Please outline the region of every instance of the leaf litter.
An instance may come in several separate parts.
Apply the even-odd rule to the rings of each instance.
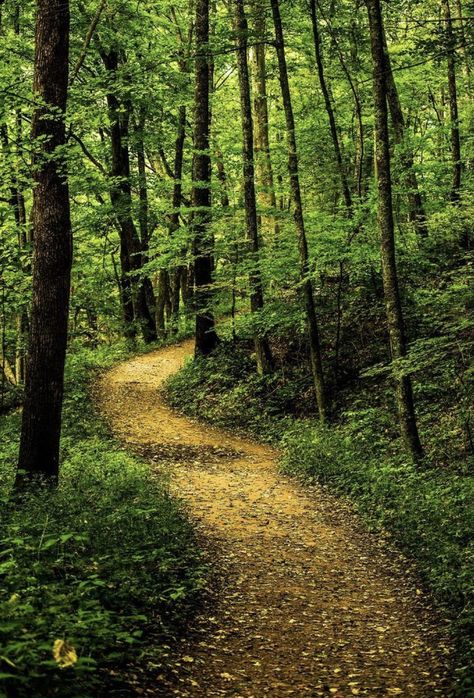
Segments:
[[[171,493],[183,500],[197,528],[215,572],[209,601],[184,639],[159,666],[137,681],[134,690],[139,695],[254,698],[296,696],[381,696],[402,695],[421,698],[450,695],[452,649],[442,621],[421,590],[409,563],[384,536],[375,536],[366,530],[348,503],[317,486],[306,488],[277,472],[278,451],[177,415],[166,405],[161,390],[164,380],[177,371],[192,352],[192,342],[185,342],[122,363],[104,376],[99,393],[101,406],[117,436],[161,471],[169,474]]]

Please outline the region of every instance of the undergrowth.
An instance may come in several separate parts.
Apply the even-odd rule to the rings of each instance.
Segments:
[[[212,357],[191,361],[167,382],[167,397],[172,406],[191,416],[206,420],[223,427],[242,430],[260,439],[278,444],[282,447],[281,469],[308,482],[317,481],[350,498],[370,526],[389,531],[399,546],[415,560],[421,575],[437,602],[443,606],[459,645],[459,690],[461,696],[474,695],[474,683],[472,674],[474,625],[474,553],[472,542],[474,527],[474,478],[468,462],[454,459],[458,451],[452,448],[450,468],[445,465],[447,460],[445,443],[439,444],[438,429],[424,419],[424,438],[430,453],[441,454],[438,466],[432,459],[425,469],[417,469],[407,461],[396,433],[396,419],[391,411],[387,385],[369,383],[370,401],[360,394],[351,411],[340,409],[337,422],[330,427],[322,427],[314,417],[308,417],[311,396],[309,381],[290,363],[270,376],[257,377],[248,345],[241,342],[234,345],[225,343]],[[446,409],[443,420],[451,419],[450,411]]]
[[[2,505],[0,547],[0,696],[65,696],[69,698],[107,695],[112,676],[121,675],[120,668],[140,658],[141,665],[159,667],[166,644],[175,636],[197,602],[205,572],[188,519],[167,492],[166,482],[150,472],[149,466],[120,449],[94,411],[90,398],[90,382],[98,372],[127,354],[123,346],[92,351],[82,350],[72,355],[68,363],[62,456],[61,482],[57,491],[42,490],[30,494],[20,507],[8,499],[14,471],[20,415],[12,414],[0,419],[0,468]]]

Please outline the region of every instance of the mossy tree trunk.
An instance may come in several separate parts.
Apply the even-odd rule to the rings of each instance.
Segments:
[[[211,307],[213,274],[213,242],[211,228],[211,170],[210,147],[210,92],[211,68],[209,41],[209,0],[196,0],[195,45],[195,106],[192,205],[193,209],[193,224],[195,260],[194,267],[196,330],[195,351],[197,355],[207,356],[216,348],[218,341],[213,312]]]
[[[329,419],[329,407],[322,362],[319,333],[313,291],[313,284],[310,276],[308,247],[304,220],[302,199],[300,185],[295,125],[288,74],[279,0],[271,0],[272,13],[275,31],[280,84],[285,115],[288,152],[288,169],[294,214],[294,219],[298,240],[301,283],[304,299],[308,331],[311,367],[320,420],[326,423]]]
[[[243,147],[243,180],[245,207],[246,233],[250,251],[250,266],[249,279],[251,312],[256,313],[262,310],[264,305],[264,299],[259,254],[259,236],[255,182],[254,147],[254,135],[249,71],[247,54],[248,50],[248,29],[243,0],[234,0],[235,10],[235,25],[238,46],[237,61],[241,108]],[[273,360],[269,343],[267,337],[256,332],[254,342],[258,373],[262,375],[270,373],[273,367]]]
[[[64,159],[64,147],[66,143],[65,116],[68,91],[69,31],[70,19],[68,0],[38,0],[36,12],[34,91],[41,105],[34,112],[32,127],[32,138],[35,145],[34,163],[33,222],[35,244],[33,266],[33,292],[21,436],[16,487],[19,488],[34,477],[41,477],[53,483],[57,482],[59,471],[59,454],[65,361],[67,341],[72,253],[72,239],[67,169]]]
[[[388,122],[386,67],[383,35],[384,37],[382,14],[379,0],[365,0],[368,9],[373,67],[376,160],[378,195],[378,210],[384,295],[392,362],[406,357],[406,339],[397,272],[394,227],[390,152]],[[410,376],[395,373],[394,377],[401,433],[407,450],[416,463],[422,458],[423,452],[418,432],[411,381]]]

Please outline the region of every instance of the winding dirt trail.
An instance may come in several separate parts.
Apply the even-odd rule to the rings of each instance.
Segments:
[[[156,676],[156,686],[139,691],[145,695],[213,697],[217,696],[252,697],[375,696],[398,695],[428,698],[448,695],[449,651],[422,596],[405,569],[406,563],[385,540],[369,535],[346,504],[318,488],[304,488],[277,473],[276,451],[176,415],[165,405],[159,390],[164,380],[179,369],[192,350],[191,341],[127,361],[110,371],[101,381],[101,406],[118,438],[147,456],[157,467],[170,469],[172,493],[185,501],[188,510],[215,553],[223,580],[213,608],[198,619],[188,638],[182,644],[167,675]]]

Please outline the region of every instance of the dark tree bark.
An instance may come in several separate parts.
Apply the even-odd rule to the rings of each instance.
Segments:
[[[72,255],[72,240],[67,172],[63,152],[66,139],[64,118],[67,100],[70,14],[68,0],[37,0],[35,46],[34,91],[44,105],[36,109],[33,117],[32,136],[37,148],[34,158],[33,222],[35,243],[33,270],[33,292],[30,333],[18,469],[16,488],[20,487],[33,478],[40,476],[53,483],[57,482],[59,471],[59,454],[65,359],[66,354]]]
[[[174,181],[172,199],[172,212],[170,218],[169,230],[171,236],[180,228],[180,215],[179,211],[182,203],[182,185],[183,167],[184,149],[186,134],[187,109],[184,104],[179,107],[178,122],[178,127],[175,145],[174,170]],[[171,271],[171,309],[172,325],[176,325],[178,321],[179,313],[181,282],[183,270],[182,263]]]
[[[324,15],[320,4],[318,4],[319,11],[326,23],[331,36],[332,43],[336,49],[341,67],[345,75],[352,93],[354,101],[354,109],[358,127],[358,131],[357,154],[355,166],[355,175],[357,183],[357,193],[359,198],[362,198],[364,186],[365,143],[365,132],[362,114],[362,105],[360,95],[352,77],[345,58],[340,48],[337,36],[332,26],[330,18]]]
[[[263,289],[259,259],[259,237],[255,183],[254,150],[254,136],[249,71],[247,55],[248,47],[248,29],[243,0],[234,0],[235,6],[235,23],[238,47],[237,60],[241,107],[243,146],[243,179],[247,237],[251,254],[250,258],[251,268],[249,279],[251,312],[255,313],[262,309],[264,305]],[[262,375],[272,372],[273,360],[267,337],[255,334],[254,341],[258,372]]]
[[[461,145],[460,138],[458,104],[455,53],[455,43],[452,24],[452,19],[449,0],[442,0],[442,5],[445,22],[445,28],[447,47],[447,64],[448,80],[451,134],[452,179],[451,199],[454,203],[458,203],[460,199],[460,193],[462,174]]]
[[[140,324],[145,342],[150,342],[156,340],[156,326],[147,303],[145,284],[138,278],[143,264],[143,252],[141,243],[132,214],[132,197],[130,179],[130,159],[128,142],[130,113],[130,105],[122,104],[113,91],[108,91],[107,98],[109,115],[112,156],[111,176],[113,181],[110,191],[110,197],[118,222],[120,241],[121,279],[121,297],[126,333],[131,338],[134,333],[134,324],[135,320]],[[115,75],[119,65],[119,57],[116,51],[105,52],[101,51],[102,60],[111,77]]]
[[[420,237],[426,238],[428,234],[427,218],[422,196],[419,188],[417,176],[414,167],[414,156],[411,147],[405,143],[406,123],[391,65],[391,59],[384,31],[383,40],[385,63],[387,98],[396,143],[402,147],[402,154],[401,163],[408,191],[409,215],[410,220],[414,225]]]
[[[210,307],[212,297],[213,243],[210,227],[211,221],[211,197],[210,122],[210,71],[209,48],[209,0],[196,0],[196,16],[195,33],[196,37],[195,84],[195,108],[193,174],[192,205],[194,210],[193,223],[195,262],[194,269],[196,324],[196,337],[195,350],[197,355],[208,355],[216,348],[218,341],[213,313]]]
[[[264,42],[266,35],[266,24],[265,9],[258,0],[254,0],[253,6],[254,31],[256,38],[256,43],[251,52],[251,72],[254,92],[253,101],[253,107],[255,118],[255,149],[256,179],[259,186],[257,193],[258,203],[265,212],[261,217],[261,226],[264,232],[267,232],[277,240],[279,235],[279,227],[275,217],[277,205],[270,145],[267,85],[266,50]],[[272,210],[271,215],[266,211]]]
[[[325,76],[324,66],[322,58],[321,45],[318,22],[316,0],[310,0],[310,5],[313,33],[316,60],[319,79],[329,123],[338,171],[341,183],[341,189],[348,214],[352,216],[352,197],[342,153],[336,121],[335,115],[328,88]]]
[[[137,160],[139,195],[139,224],[142,255],[142,264],[147,262],[149,258],[150,223],[148,191],[144,137],[146,125],[146,109],[141,107],[137,131]],[[143,283],[147,307],[148,312],[153,316],[156,302],[150,277],[146,276],[143,279]],[[153,339],[153,331],[150,338]]]
[[[368,9],[373,67],[373,79],[377,178],[378,190],[378,212],[380,235],[383,282],[385,304],[392,361],[406,357],[406,341],[396,265],[390,151],[389,142],[386,71],[382,14],[379,0],[365,0]],[[407,375],[400,377],[395,374],[396,394],[401,432],[407,450],[415,462],[422,460],[423,452],[417,428],[411,380]]]
[[[284,41],[279,4],[279,0],[271,0],[272,13],[275,30],[280,83],[285,114],[288,149],[288,168],[294,212],[294,218],[298,240],[301,280],[307,320],[311,365],[314,385],[320,420],[327,423],[329,417],[329,407],[323,370],[318,327],[313,292],[313,286],[309,273],[309,258],[299,177],[298,162],[294,117],[289,83]]]

